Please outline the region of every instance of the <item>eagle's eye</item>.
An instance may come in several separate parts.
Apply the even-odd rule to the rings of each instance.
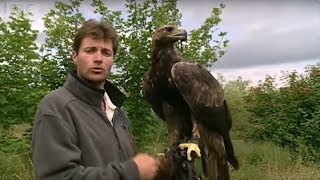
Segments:
[[[165,30],[168,32],[170,32],[175,28],[171,27],[165,27]]]

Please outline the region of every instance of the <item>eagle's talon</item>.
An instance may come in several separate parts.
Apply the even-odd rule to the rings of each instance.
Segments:
[[[167,155],[164,153],[157,153],[155,156],[156,159],[160,157],[163,157]]]
[[[156,158],[163,156],[167,156],[168,151],[169,153],[170,148],[166,148],[163,153],[158,153],[155,155],[155,159]]]
[[[192,151],[196,153],[197,157],[201,157],[200,149],[197,144],[193,143],[181,143],[180,145],[179,143],[179,147],[181,150],[185,150],[183,149],[187,148],[187,157],[188,161],[191,161],[192,159],[191,155]]]

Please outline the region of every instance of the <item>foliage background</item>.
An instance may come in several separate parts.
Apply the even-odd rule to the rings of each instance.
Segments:
[[[291,72],[284,73],[281,80],[285,85],[280,87],[275,84],[275,79],[268,77],[257,86],[251,87],[249,82],[240,77],[234,81],[225,81],[222,76],[217,77],[223,86],[232,113],[233,121],[232,138],[235,143],[236,151],[242,165],[241,171],[231,173],[235,179],[253,179],[249,177],[265,177],[272,179],[276,177],[320,177],[317,168],[320,155],[320,98],[319,64],[311,67],[306,67],[306,74]],[[30,140],[33,117],[38,104],[42,97],[52,90],[61,86],[68,72],[74,69],[70,59],[71,55],[73,37],[77,29],[85,19],[79,10],[83,0],[72,0],[68,2],[56,2],[54,7],[43,18],[47,38],[43,44],[37,46],[36,42],[38,31],[31,28],[31,13],[25,12],[18,8],[14,7],[8,20],[4,21],[0,18],[0,147],[0,175],[0,179],[32,179],[32,164],[30,158]],[[152,111],[141,94],[141,81],[150,64],[150,46],[152,34],[156,28],[163,24],[173,24],[180,25],[182,16],[177,7],[177,0],[166,0],[159,2],[152,0],[140,1],[126,0],[126,18],[121,11],[114,11],[108,8],[108,2],[101,0],[92,0],[91,4],[95,14],[105,21],[112,23],[119,33],[121,42],[115,62],[115,73],[109,78],[122,89],[128,98],[125,104],[130,120],[131,126],[138,146],[141,151],[155,152],[164,151],[167,139],[167,134],[165,125]],[[211,13],[200,27],[190,31],[187,43],[183,44],[183,55],[188,58],[193,59],[208,68],[225,53],[229,42],[226,38],[228,33],[223,31],[218,27],[222,20],[220,16],[224,8],[223,4],[212,9]],[[259,173],[253,173],[251,169],[258,169]]]

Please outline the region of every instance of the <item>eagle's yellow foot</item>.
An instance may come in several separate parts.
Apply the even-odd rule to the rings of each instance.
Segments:
[[[194,151],[196,153],[197,157],[201,157],[200,149],[197,144],[193,143],[181,143],[180,145],[179,143],[179,148],[182,150],[186,148],[187,148],[187,158],[190,162],[192,160],[191,156],[191,152]]]

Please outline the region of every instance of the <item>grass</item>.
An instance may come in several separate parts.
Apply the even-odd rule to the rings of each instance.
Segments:
[[[22,135],[28,127],[28,125],[23,124],[19,126],[14,126],[10,133],[6,132],[0,125],[0,144],[1,150],[0,149],[0,180],[33,180],[33,174],[32,163],[29,150],[29,142],[23,139]],[[9,136],[13,139],[8,139]],[[1,151],[5,149],[6,152]]]
[[[239,179],[275,180],[279,179],[286,180],[320,179],[320,173],[319,164],[308,162],[303,162],[301,157],[296,155],[294,156],[287,150],[279,147],[271,143],[266,142],[262,143],[258,143],[246,142],[242,140],[234,141],[236,151],[236,154],[240,161],[241,167],[240,171],[235,171],[231,170],[233,179]]]
[[[0,152],[0,179],[3,180],[33,180],[32,163],[29,154],[30,153],[18,154],[11,154]]]

